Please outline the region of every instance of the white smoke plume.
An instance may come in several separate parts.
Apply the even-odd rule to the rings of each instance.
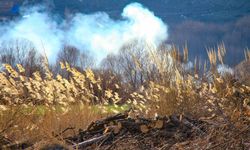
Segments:
[[[99,12],[88,15],[79,13],[74,16],[71,21],[63,21],[63,23],[59,23],[55,21],[54,17],[44,11],[37,9],[33,9],[29,11],[24,11],[21,19],[0,26],[1,35],[0,36],[0,41],[19,39],[24,39],[32,42],[37,50],[42,53],[45,51],[49,59],[55,59],[56,54],[62,47],[66,43],[72,46],[74,46],[81,50],[87,50],[100,61],[103,58],[110,53],[115,53],[126,43],[135,39],[145,41],[150,44],[157,46],[168,38],[167,29],[167,25],[163,23],[163,21],[154,15],[155,14],[138,3],[133,3],[126,6],[123,11],[121,20],[112,20],[106,12]]]
[[[228,74],[233,75],[234,73],[233,69],[228,66],[223,64],[224,65],[221,64],[217,66],[217,70],[219,74],[223,76],[224,75]]]

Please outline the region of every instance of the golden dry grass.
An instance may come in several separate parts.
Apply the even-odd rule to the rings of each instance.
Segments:
[[[89,69],[82,72],[70,67],[68,63],[61,63],[61,68],[72,74],[68,80],[59,75],[53,75],[45,61],[44,70],[44,75],[36,72],[29,78],[23,75],[24,69],[21,65],[17,65],[18,70],[13,69],[10,65],[5,64],[5,71],[0,72],[0,142],[4,140],[10,141],[10,143],[23,143],[21,142],[36,143],[37,147],[52,142],[64,144],[63,138],[74,135],[79,129],[83,129],[92,121],[112,113],[116,113],[131,106],[133,112],[137,115],[149,116],[150,117],[157,115],[167,115],[175,113],[195,116],[198,117],[211,117],[215,116],[222,119],[236,127],[238,122],[238,129],[246,124],[242,122],[243,118],[249,121],[250,113],[249,105],[250,101],[250,87],[242,83],[237,81],[233,75],[229,73],[219,74],[217,67],[218,63],[224,65],[223,58],[226,52],[223,44],[216,49],[208,50],[208,55],[210,63],[210,69],[203,73],[198,73],[195,68],[193,73],[185,71],[181,64],[180,53],[175,47],[172,51],[157,52],[153,50],[149,52],[147,58],[150,62],[147,67],[155,66],[157,79],[153,81],[148,81],[147,86],[140,91],[125,92],[127,99],[122,99],[123,95],[119,95],[114,89],[102,89],[102,79],[95,75],[93,71]],[[185,46],[183,62],[188,62],[188,51]],[[142,63],[135,59],[137,69],[142,69]],[[246,59],[249,59],[249,52],[246,52]],[[128,107],[125,108],[120,105],[121,102]],[[119,84],[114,86],[119,90]],[[112,108],[107,106],[112,103]],[[126,88],[120,90],[129,91]]]

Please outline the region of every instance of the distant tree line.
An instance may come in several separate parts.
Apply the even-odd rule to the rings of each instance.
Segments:
[[[32,44],[32,43],[23,39],[17,39],[15,40],[2,42],[0,48],[0,63],[1,65],[5,64],[9,64],[15,68],[17,64],[21,64],[24,67],[25,71],[25,75],[29,77],[35,72],[38,71],[41,73],[43,72],[43,64],[47,61],[44,55],[37,51],[35,47]],[[63,47],[58,53],[56,57],[55,63],[49,63],[49,66],[51,70],[54,74],[60,74],[64,76],[62,77],[69,77],[69,75],[64,72],[60,69],[60,62],[67,62],[71,65],[69,66],[76,68],[80,70],[83,70],[89,67],[92,67],[94,64],[93,58],[90,56],[85,52],[81,51],[78,49],[69,45],[64,45]]]
[[[155,66],[161,66],[167,68],[166,64],[155,65],[153,64],[158,62],[151,63],[152,59],[157,59],[149,56],[150,46],[141,45],[140,42],[135,40],[126,44],[119,50],[118,54],[110,54],[96,67],[96,65],[93,56],[89,55],[88,52],[80,50],[73,46],[65,44],[58,53],[54,62],[49,64],[49,66],[54,75],[59,74],[68,79],[70,78],[70,72],[60,69],[60,62],[67,62],[70,66],[75,68],[80,71],[83,71],[87,68],[91,68],[102,80],[104,88],[114,88],[115,83],[124,83],[132,89],[139,89],[142,85],[146,86],[148,82],[160,80],[162,72],[159,74],[160,69]],[[195,57],[198,57],[197,64],[202,63],[207,59],[207,53],[206,48],[217,47],[217,44],[224,43],[225,47],[227,50],[227,54],[225,58],[225,63],[231,65],[235,65],[244,59],[244,49],[249,48],[250,46],[250,16],[241,19],[234,23],[218,24],[212,24],[193,21],[186,21],[174,27],[170,27],[170,37],[166,44],[163,44],[157,51],[157,58],[159,62],[169,61],[165,53],[167,44],[170,44],[179,45],[181,49],[186,46],[189,51],[190,60],[194,60]],[[34,46],[29,41],[21,40],[13,40],[15,41],[3,42],[0,46],[0,64],[7,63],[14,67],[18,64],[21,64],[25,69],[25,75],[29,77],[33,75],[34,72],[39,71],[42,75],[43,69],[44,57],[41,53],[38,53]],[[182,58],[180,54],[172,54],[180,61],[187,61]],[[177,51],[180,48],[176,47]],[[171,77],[171,75],[164,75],[167,76]]]
[[[102,80],[102,89],[116,89],[115,85],[123,85],[132,91],[140,89],[142,86],[146,86],[150,81],[154,81],[161,80],[162,71],[168,67],[164,64],[154,64],[157,63],[167,63],[172,60],[165,60],[169,58],[168,57],[166,51],[168,51],[167,47],[162,46],[157,50],[144,43],[136,40],[126,43],[120,50],[117,54],[110,54],[99,63],[97,68],[95,63],[94,58],[84,51],[79,50],[75,47],[69,45],[65,45],[57,54],[56,59],[54,63],[49,63],[49,67],[51,71],[55,76],[58,74],[67,79],[70,79],[71,75],[69,71],[61,69],[60,62],[66,63],[79,71],[84,72],[87,68],[91,68],[96,75]],[[38,71],[42,76],[44,73],[44,64],[46,64],[46,58],[42,54],[38,52],[30,42],[23,40],[16,40],[5,43],[0,46],[0,64],[10,64],[14,68],[18,67],[15,65],[20,64],[24,67],[25,71],[25,75],[28,77],[32,77],[34,73]],[[153,56],[153,53],[157,53],[157,56]],[[162,69],[157,67],[162,66]]]

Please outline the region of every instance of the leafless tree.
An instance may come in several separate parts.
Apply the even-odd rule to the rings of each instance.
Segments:
[[[114,55],[108,55],[102,62],[102,68],[106,70],[108,70],[117,75],[121,75],[124,83],[129,83],[129,84],[133,90],[136,89],[143,84],[145,80],[145,76],[144,72],[146,69],[146,55],[147,55],[146,51],[146,47],[145,43],[141,42],[142,41],[135,40],[124,45],[120,50],[118,54]]]
[[[64,46],[62,50],[58,53],[57,58],[57,62],[66,62],[70,64],[72,68],[73,67],[77,67],[79,64],[78,65],[79,61],[80,57],[79,59],[80,52],[77,48],[70,46]]]
[[[82,52],[81,53],[79,57],[79,67],[83,70],[87,68],[93,68],[95,66],[94,59],[91,55],[88,55],[88,53],[84,51]]]
[[[87,68],[91,68],[95,65],[92,57],[85,52],[83,51],[81,51],[75,47],[67,45],[65,45],[61,51],[60,50],[57,56],[56,65],[54,68],[56,69],[53,69],[55,73],[59,73],[64,76],[64,77],[69,78],[70,74],[66,71],[60,69],[60,65],[59,64],[60,62],[67,63],[72,67],[77,69],[80,71],[82,71],[86,69]]]
[[[42,56],[38,53],[34,47],[30,42],[25,40],[18,39],[16,40],[10,41],[6,41],[2,43],[1,42],[0,53],[0,64],[8,64],[15,68],[17,64],[21,64],[24,68],[26,70],[25,73],[26,76],[32,76],[32,74],[36,71],[41,71],[42,69],[41,65],[42,61]]]

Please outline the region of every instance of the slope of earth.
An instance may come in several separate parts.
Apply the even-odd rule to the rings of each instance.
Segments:
[[[196,0],[191,0],[187,1],[183,0],[158,0],[154,1],[150,0],[123,0],[119,1],[115,0],[93,0],[89,1],[79,0],[33,0],[29,1],[21,0],[0,0],[0,16],[11,15],[11,8],[16,4],[33,4],[44,3],[52,7],[55,11],[63,16],[64,12],[66,8],[74,12],[92,13],[98,11],[105,11],[113,17],[119,17],[122,10],[127,4],[134,2],[138,2],[144,5],[154,12],[158,16],[164,20],[168,22],[177,22],[189,19],[194,20],[210,22],[219,22],[232,21],[243,16],[250,14],[250,1],[246,0],[234,1],[236,0],[202,0],[204,1]]]

